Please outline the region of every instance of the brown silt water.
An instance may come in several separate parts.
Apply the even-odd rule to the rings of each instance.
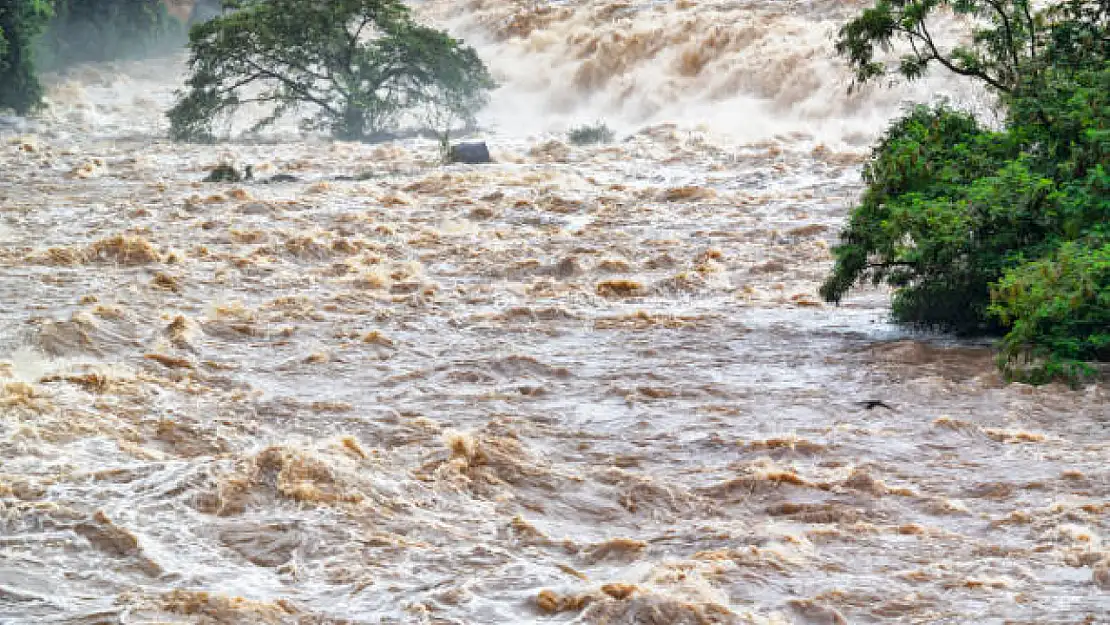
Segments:
[[[170,144],[163,114],[184,77],[184,57],[78,67],[48,78],[49,105],[40,120],[0,122],[0,623],[254,624],[749,623],[1110,623],[1110,399],[1104,384],[1077,389],[1002,383],[990,344],[910,332],[889,323],[888,293],[864,289],[837,308],[821,302],[816,290],[831,266],[830,248],[858,193],[867,149],[904,102],[946,93],[965,105],[982,106],[974,89],[940,75],[914,85],[846,92],[849,76],[830,51],[832,33],[862,3],[845,1],[551,2],[429,0],[414,6],[422,18],[473,42],[502,85],[482,119],[495,164],[441,166],[436,142],[420,138],[372,146],[303,137],[282,126],[266,137],[211,146]],[[567,127],[605,119],[618,135],[609,145],[570,146]],[[254,182],[201,182],[219,164],[254,165]],[[296,179],[264,185],[276,173]]]

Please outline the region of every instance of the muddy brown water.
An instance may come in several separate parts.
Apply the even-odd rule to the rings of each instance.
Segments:
[[[888,324],[886,294],[866,291],[840,307],[824,306],[814,293],[831,262],[828,247],[859,189],[860,129],[893,110],[879,93],[856,118],[834,101],[818,125],[792,107],[764,109],[765,137],[738,137],[651,106],[634,113],[603,98],[568,112],[540,87],[511,81],[494,108],[546,98],[551,118],[607,113],[622,128],[619,143],[577,148],[515,122],[488,134],[496,165],[439,167],[434,144],[417,140],[373,147],[281,136],[214,147],[170,145],[159,113],[171,96],[181,59],[81,68],[51,80],[51,107],[39,121],[8,120],[2,128],[0,206],[0,623],[1110,623],[1107,389],[1004,385],[994,371],[990,346],[910,333]],[[576,46],[583,27],[703,33],[729,11],[799,25],[793,36],[813,40],[851,3],[719,4],[639,7],[626,24],[603,12],[618,6],[577,2],[563,18],[529,14],[521,3],[426,4],[420,10],[477,36],[503,78],[516,75],[516,54]],[[296,183],[202,184],[208,169],[223,161],[254,164],[259,175],[294,174]],[[651,69],[629,60],[608,69],[614,82],[641,82]],[[814,52],[797,71],[818,76],[827,66]],[[719,58],[742,65],[740,43]]]

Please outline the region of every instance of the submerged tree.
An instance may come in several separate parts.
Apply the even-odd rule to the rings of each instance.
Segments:
[[[1000,363],[1011,377],[1041,381],[1093,371],[1083,361],[1110,360],[1110,274],[1106,262],[1110,233],[1110,0],[1063,0],[1036,10],[1030,0],[880,0],[841,30],[837,50],[849,60],[859,83],[892,73],[914,80],[934,65],[981,82],[998,97],[1006,112],[1003,129],[987,130],[970,115],[944,107],[917,106],[892,124],[863,171],[867,187],[834,249],[835,266],[820,291],[827,301],[837,302],[858,283],[870,281],[894,286],[893,314],[896,320],[965,330],[1006,332]],[[944,48],[936,37],[935,20],[942,11],[970,17],[975,27],[963,44]],[[907,51],[898,61],[886,62],[880,53],[902,43]]]
[[[36,76],[33,55],[33,43],[46,24],[51,14],[48,0],[0,0],[0,110],[10,109],[19,114],[25,114],[35,109],[41,102],[42,88]]]
[[[363,140],[394,127],[402,114],[434,106],[448,117],[470,122],[495,84],[475,51],[445,33],[416,24],[401,0],[241,0],[227,4],[235,10],[194,27],[190,34],[190,72],[187,88],[169,114],[172,137],[178,140],[212,140],[215,120],[251,102],[269,106],[268,113],[254,128],[268,126],[287,113],[307,107],[314,113],[302,121],[308,128],[328,130],[339,139]]]

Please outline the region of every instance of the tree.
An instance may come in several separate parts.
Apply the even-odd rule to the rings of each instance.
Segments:
[[[307,129],[326,129],[339,139],[365,140],[396,126],[405,114],[436,105],[470,123],[495,84],[475,51],[447,34],[415,23],[401,0],[241,0],[230,5],[235,10],[194,27],[190,34],[190,75],[176,105],[168,112],[172,137],[178,140],[212,140],[214,122],[248,102],[269,105],[269,114],[254,126],[258,129],[297,109],[307,108],[315,114],[302,120]]]
[[[1000,364],[1010,377],[1043,382],[1058,375],[1072,379],[1093,370],[1082,361],[1110,359],[1107,332],[1110,278],[1105,262],[1110,235],[1110,0],[1065,0],[1036,11],[1027,0],[880,0],[842,28],[836,49],[849,60],[858,84],[893,73],[914,80],[935,65],[982,82],[998,97],[1006,112],[1003,129],[987,130],[968,114],[943,106],[916,106],[891,125],[864,168],[865,191],[833,251],[836,263],[820,292],[827,301],[837,302],[859,282],[885,283],[895,288],[892,312],[897,321],[978,332],[1005,332]],[[974,27],[965,43],[947,49],[939,45],[932,22],[942,10],[969,17]],[[902,44],[906,53],[892,63],[879,54]]]
[[[40,105],[42,94],[42,88],[35,74],[33,55],[33,42],[45,25],[51,14],[49,1],[45,0],[0,0],[0,110],[10,109],[21,115],[29,113]]]
[[[1006,162],[1016,154],[1013,142],[1004,134],[984,131],[972,115],[956,111],[944,105],[933,108],[919,104],[895,122],[872,151],[872,156],[862,172],[866,187],[859,205],[854,209],[834,251],[836,265],[821,289],[822,297],[835,303],[858,282],[886,283],[895,287],[893,314],[898,321],[924,325],[938,325],[962,331],[988,330],[990,321],[985,314],[989,301],[988,283],[997,277],[1006,260],[1004,252],[1023,231],[1015,224],[1022,219],[1016,212],[974,208],[981,197],[1002,188],[1012,190],[1011,207],[1029,203],[1021,200],[1035,183],[1018,170],[1001,172]]]

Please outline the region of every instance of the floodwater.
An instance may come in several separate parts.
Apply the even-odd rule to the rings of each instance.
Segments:
[[[1002,384],[988,346],[905,332],[887,323],[887,294],[866,291],[837,308],[816,297],[839,226],[858,191],[865,149],[905,97],[928,97],[951,81],[845,95],[846,73],[829,56],[829,35],[854,2],[477,2],[422,2],[420,14],[474,40],[504,85],[485,117],[496,165],[440,167],[433,142],[418,139],[376,146],[279,136],[216,146],[170,145],[161,115],[181,77],[181,58],[78,68],[50,80],[50,107],[39,121],[0,121],[0,623],[776,623],[1110,623],[1110,402],[1105,385],[1073,389]],[[568,123],[607,119],[620,133],[611,145],[575,147],[561,141]],[[257,177],[294,174],[292,182],[202,183],[209,169],[222,162],[254,165]]]

